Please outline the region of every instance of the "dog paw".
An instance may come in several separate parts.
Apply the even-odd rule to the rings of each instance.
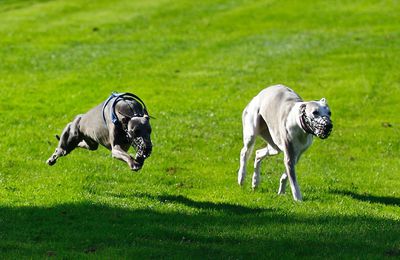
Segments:
[[[252,183],[252,188],[253,190],[257,189],[258,185],[259,187],[260,181],[260,177],[259,175],[257,176],[253,176]]]
[[[286,188],[284,185],[283,187],[279,187],[278,193],[276,194],[281,195],[285,195],[286,193]]]
[[[239,172],[238,175],[238,180],[237,178],[238,184],[238,185],[243,186],[245,179],[245,175]]]
[[[294,197],[294,200],[297,202],[302,202],[303,201],[302,197],[296,197],[298,198]]]
[[[136,172],[140,170],[142,167],[143,166],[136,164],[134,164],[130,166],[131,170]]]
[[[56,162],[56,160],[52,158],[49,159],[45,162],[50,166],[54,165]]]

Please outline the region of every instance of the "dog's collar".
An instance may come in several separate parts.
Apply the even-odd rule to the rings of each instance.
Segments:
[[[134,111],[133,110],[134,114],[132,117],[140,117],[147,113],[147,109],[144,102],[137,96],[131,93],[117,93],[113,92],[104,103],[102,109],[102,113],[104,124],[107,125],[105,115],[105,109],[109,102],[114,98],[114,99],[111,106],[110,113],[110,118],[114,125],[121,125],[122,127],[122,123],[119,120],[115,111],[116,104],[120,101],[123,100],[133,100],[137,102],[142,106],[143,114],[139,112],[139,114]]]
[[[302,128],[305,132],[310,134],[315,135],[315,134],[311,126],[311,123],[308,117],[307,117],[305,109],[306,109],[306,105],[304,104],[303,103],[300,107],[299,112],[299,120]]]

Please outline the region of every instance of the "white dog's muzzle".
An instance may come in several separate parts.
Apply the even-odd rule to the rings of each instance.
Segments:
[[[310,134],[312,134],[322,139],[326,139],[330,134],[333,128],[333,124],[329,117],[328,116],[324,116],[316,118],[312,118],[308,116],[307,115],[305,110],[306,106],[305,105],[300,107],[300,119],[301,125],[304,130],[305,131]]]

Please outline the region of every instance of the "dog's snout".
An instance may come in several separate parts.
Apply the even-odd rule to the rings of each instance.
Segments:
[[[332,122],[329,116],[323,116],[322,118],[325,124],[328,125],[332,125]]]
[[[142,165],[136,164],[132,167],[133,172],[134,171],[139,171],[142,167]]]

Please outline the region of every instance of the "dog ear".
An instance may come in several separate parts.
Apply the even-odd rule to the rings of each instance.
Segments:
[[[144,116],[143,117],[149,120],[150,119],[155,119],[155,117],[149,115],[148,111],[146,109],[142,110],[144,111]]]
[[[327,105],[327,101],[326,98],[322,98],[319,102],[323,105],[325,105],[323,106]]]

